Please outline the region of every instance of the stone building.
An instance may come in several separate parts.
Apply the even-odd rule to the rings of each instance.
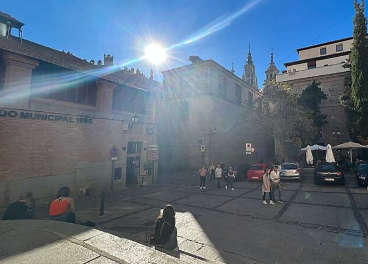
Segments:
[[[32,191],[36,198],[53,197],[61,186],[69,186],[74,193],[87,193],[114,188],[121,188],[130,184],[136,184],[140,179],[140,174],[146,174],[144,185],[154,182],[157,169],[157,138],[154,113],[155,93],[161,85],[151,77],[147,78],[137,69],[121,69],[113,63],[113,56],[104,55],[104,65],[101,60],[97,64],[79,58],[68,52],[59,51],[24,39],[11,35],[11,28],[21,30],[23,23],[1,12],[0,19],[0,203],[1,207],[17,199],[20,193],[26,191]]]
[[[203,60],[196,56],[190,56],[191,64],[177,68],[171,69],[163,72],[163,89],[159,111],[159,122],[160,132],[159,136],[160,154],[160,168],[168,170],[196,169],[203,163],[207,166],[211,163],[224,162],[225,166],[258,162],[262,158],[273,157],[273,142],[268,141],[261,133],[252,129],[252,124],[246,123],[246,118],[254,108],[255,101],[262,95],[258,89],[248,84],[242,79],[236,76],[233,71],[228,70],[211,59]],[[251,143],[255,151],[250,155],[246,155],[246,143]],[[248,63],[251,63],[251,56],[248,56]]]
[[[346,115],[343,107],[339,101],[339,97],[344,94],[345,86],[345,79],[349,74],[349,69],[343,67],[349,56],[353,38],[349,38],[341,39],[315,45],[298,49],[299,61],[285,63],[286,70],[276,77],[277,82],[288,82],[292,87],[292,92],[296,93],[300,93],[315,80],[320,83],[321,88],[327,96],[327,100],[322,101],[320,107],[321,113],[327,115],[328,124],[324,125],[322,131],[322,143],[334,145],[349,140],[349,134],[346,125]]]

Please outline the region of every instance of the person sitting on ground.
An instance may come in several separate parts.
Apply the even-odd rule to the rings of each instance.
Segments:
[[[50,218],[53,220],[68,222],[72,223],[76,223],[75,212],[75,206],[74,199],[73,199],[69,197],[70,193],[70,189],[67,187],[64,187],[60,188],[55,199],[50,203],[49,212]]]
[[[24,194],[20,195],[19,200],[10,204],[9,204],[3,216],[3,220],[9,220],[26,219],[30,219],[35,218],[33,213],[34,207],[34,203],[33,194],[30,192],[25,192]]]
[[[178,244],[177,243],[177,230],[175,226],[175,211],[172,205],[166,205],[163,210],[160,210],[160,213],[156,220],[155,232],[153,236],[150,241],[150,243],[156,246],[161,247],[165,249],[171,250],[177,248]]]

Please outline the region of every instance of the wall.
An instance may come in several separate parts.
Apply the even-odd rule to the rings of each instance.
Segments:
[[[320,49],[324,47],[326,47],[326,49],[327,53],[324,55],[328,55],[337,53],[336,50],[336,45],[341,44],[343,44],[343,51],[340,52],[342,52],[349,51],[353,42],[353,39],[349,39],[341,42],[338,42],[326,45],[322,45],[317,47],[312,48],[299,51],[299,60],[301,60],[318,57],[321,56],[320,53]]]
[[[152,123],[152,104],[145,116],[139,115],[139,123],[134,124],[131,130],[125,131],[126,125],[131,123],[131,118],[135,113],[112,111],[112,98],[113,90],[118,84],[99,79],[97,83],[97,102],[95,107],[34,97],[31,94],[31,87],[32,69],[38,65],[38,61],[6,52],[4,56],[6,60],[6,70],[4,88],[0,94],[0,208],[16,200],[23,191],[32,191],[36,199],[43,199],[47,201],[54,196],[60,187],[69,186],[75,195],[89,187],[91,195],[97,194],[102,190],[109,190],[112,176],[112,164],[109,151],[114,145],[119,151],[115,167],[122,167],[122,178],[114,181],[114,189],[125,188],[127,151],[128,142],[142,142],[140,166],[135,177],[139,180],[139,172],[147,161],[147,152],[148,146],[157,144],[157,131],[152,134],[147,134],[147,128],[155,129]],[[152,174],[146,178],[146,184],[153,183]],[[55,121],[56,116],[61,118]]]

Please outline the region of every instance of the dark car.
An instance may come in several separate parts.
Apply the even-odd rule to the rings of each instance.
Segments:
[[[338,183],[342,185],[344,185],[345,180],[344,175],[337,163],[320,162],[317,165],[314,172],[314,182],[316,185],[323,182],[327,182]]]
[[[367,186],[368,184],[368,162],[359,162],[357,165],[355,176],[356,181],[357,179],[358,186]]]
[[[246,177],[248,171],[250,167],[250,165],[245,163],[245,164],[238,165],[234,167],[234,171],[236,171],[236,180],[238,181],[242,181],[247,178]]]

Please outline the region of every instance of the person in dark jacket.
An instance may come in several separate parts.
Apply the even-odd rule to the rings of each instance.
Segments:
[[[30,192],[25,192],[24,194],[20,195],[19,200],[10,204],[9,204],[3,216],[3,220],[9,220],[26,219],[30,219],[35,218],[33,213],[34,207],[34,203],[33,194]]]
[[[156,220],[155,232],[150,242],[155,245],[169,250],[177,248],[177,230],[175,226],[175,211],[172,205],[166,205],[162,211],[159,215]]]

